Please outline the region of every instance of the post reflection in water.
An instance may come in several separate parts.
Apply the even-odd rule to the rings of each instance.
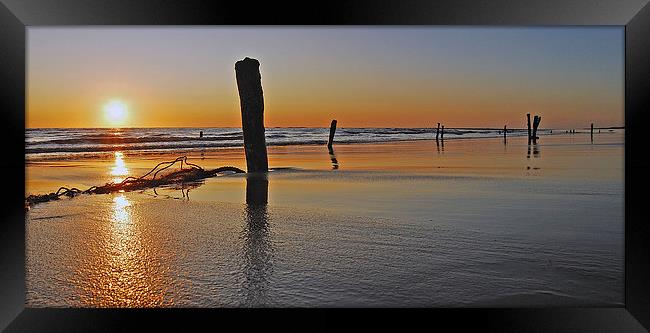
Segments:
[[[332,168],[333,170],[337,170],[339,167],[339,163],[336,157],[336,155],[333,148],[331,147],[328,148],[330,159],[332,164]]]
[[[268,179],[266,173],[248,173],[246,181],[246,193],[245,224],[243,232],[244,243],[243,256],[244,260],[243,265],[244,275],[243,288],[244,306],[264,306],[270,303],[267,293],[269,288],[269,279],[272,269],[272,257],[273,249],[270,239],[267,207],[268,199]]]
[[[533,144],[532,147],[532,155],[535,159],[536,158],[540,157],[540,151],[538,145],[539,144]],[[531,156],[531,145],[528,145],[527,152],[527,158],[530,158]]]
[[[540,156],[540,150],[538,144],[534,143],[536,144],[529,144],[527,147],[527,159],[531,159],[531,145],[532,147],[532,157],[535,158],[539,158]],[[527,165],[525,170],[536,170],[532,172],[536,172],[533,174],[531,174],[530,171],[527,171],[527,175],[536,175],[537,170],[541,169],[540,168],[536,166]]]

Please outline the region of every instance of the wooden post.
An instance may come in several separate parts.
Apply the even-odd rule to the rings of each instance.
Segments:
[[[263,116],[264,108],[263,93],[261,83],[261,77],[259,69],[260,64],[258,60],[246,57],[245,59],[236,62],[235,67],[236,77],[240,99],[240,103],[242,118],[242,125],[244,140],[244,145],[248,172],[268,172],[268,162],[265,139],[264,117]]]
[[[443,140],[444,140],[444,125],[442,125],[440,135],[440,139]]]
[[[530,115],[528,112],[527,116],[527,120],[528,136],[528,144],[531,144],[531,128]]]
[[[593,136],[594,132],[593,134],[594,125],[595,124],[591,123],[591,129],[590,133],[591,137],[591,141],[593,142]]]
[[[337,124],[337,120],[332,120],[330,128],[330,131],[328,143],[327,145],[330,150],[332,149],[332,146],[335,133]]]
[[[437,123],[436,137],[436,141],[438,141],[438,138],[440,130],[440,123]]]
[[[537,134],[537,130],[542,117],[535,115],[534,117],[533,126],[532,139],[534,144],[536,144],[536,140],[538,139]]]
[[[504,140],[506,139],[506,135],[507,129],[506,125],[504,125],[503,134]]]

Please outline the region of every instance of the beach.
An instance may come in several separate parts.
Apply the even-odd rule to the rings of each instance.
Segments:
[[[307,142],[274,141],[268,148],[270,173],[264,178],[243,174],[224,175],[193,183],[133,192],[79,196],[35,205],[26,213],[27,307],[161,307],[338,306],[404,307],[623,306],[624,286],[623,232],[624,228],[624,130],[596,133],[592,142],[589,133],[572,134],[543,132],[537,145],[528,145],[524,136],[452,135],[445,141],[432,140],[430,132],[414,132],[418,140],[404,140],[401,133],[389,132],[390,140],[360,141],[351,136],[342,142],[335,141],[333,154],[318,140],[327,129],[321,129]],[[244,151],[234,140],[232,146],[188,145],[145,151],[135,149],[103,150],[81,155],[78,151],[34,151],[42,154],[26,156],[26,195],[54,192],[61,186],[85,188],[144,174],[158,163],[182,156],[206,169],[228,165],[246,169]]]

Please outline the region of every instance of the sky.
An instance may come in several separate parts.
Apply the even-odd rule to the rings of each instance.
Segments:
[[[265,103],[265,126],[270,127],[328,127],[331,119],[337,119],[339,127],[435,127],[439,121],[447,127],[525,127],[526,113],[542,115],[541,128],[573,128],[619,126],[624,126],[624,28],[619,27],[421,27],[28,27],[28,42],[26,127],[31,128],[54,127],[241,127],[241,116],[234,69],[235,61],[248,57],[259,59]]]

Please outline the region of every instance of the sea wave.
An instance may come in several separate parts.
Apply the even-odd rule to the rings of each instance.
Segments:
[[[26,134],[26,142],[25,151],[28,156],[35,156],[40,154],[55,155],[60,154],[123,151],[172,150],[239,147],[243,146],[243,133],[238,128],[147,128],[130,128],[128,129],[27,129]],[[368,143],[436,139],[436,128],[338,128],[334,141],[339,144]],[[295,145],[318,145],[326,143],[329,135],[329,128],[316,128],[294,127],[292,128],[267,128],[265,135],[267,145],[272,146]],[[445,139],[498,137],[502,135],[501,129],[475,129],[445,128],[444,133]],[[508,136],[519,136],[527,134],[525,130],[516,129],[508,132]],[[198,135],[203,131],[203,136]]]

